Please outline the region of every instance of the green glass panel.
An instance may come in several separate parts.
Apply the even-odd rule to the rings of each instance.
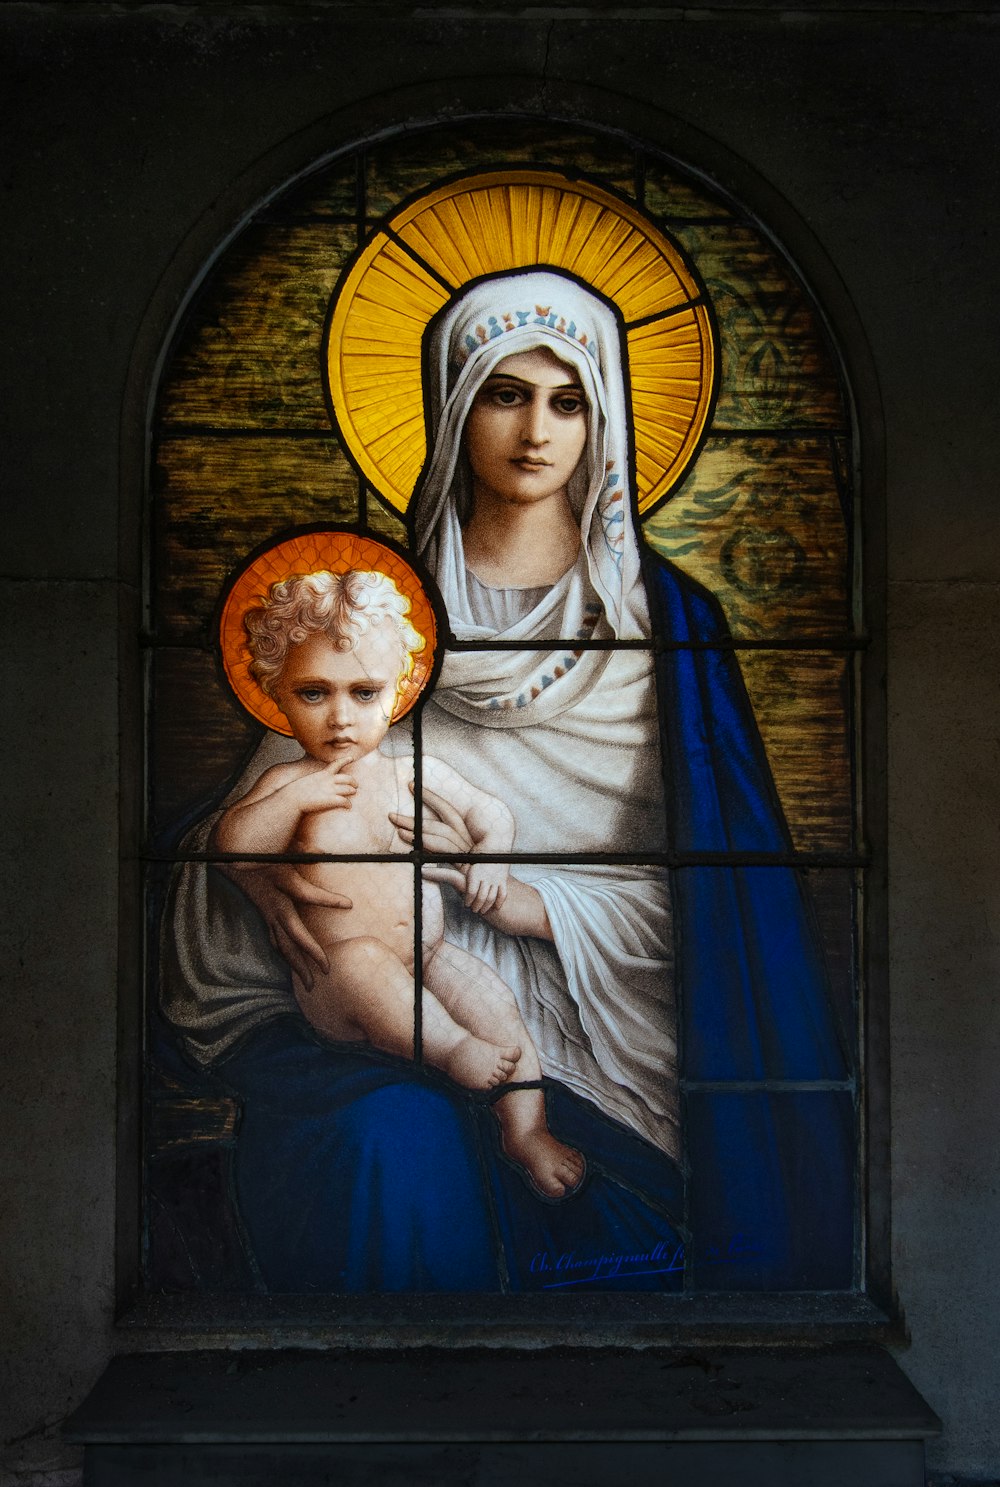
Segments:
[[[723,606],[731,634],[741,638],[832,636],[849,631],[848,544],[836,450],[827,435],[778,438],[763,436],[731,438],[709,437],[681,488],[643,524],[650,545],[716,594]]]
[[[163,438],[157,451],[154,509],[157,537],[155,626],[162,639],[209,635],[220,594],[230,572],[267,537],[293,525],[350,522],[357,519],[359,482],[334,439],[227,437],[208,435]]]
[[[343,265],[356,245],[356,233],[350,225],[313,224],[296,226],[260,226],[249,228],[218,270],[179,343],[161,398],[160,417],[166,422],[225,428],[328,429],[329,423],[319,371],[323,327],[331,294]]]
[[[718,324],[722,351],[722,370],[715,425],[730,428],[813,426],[842,429],[846,424],[838,373],[817,316],[801,285],[761,233],[735,223],[721,226],[701,225],[678,227],[677,235],[704,279]]]
[[[193,648],[166,648],[155,651],[150,658],[150,837],[169,850],[175,848],[178,824],[199,819],[227,782],[236,775],[262,731],[239,706],[232,695],[216,657],[211,651]]]

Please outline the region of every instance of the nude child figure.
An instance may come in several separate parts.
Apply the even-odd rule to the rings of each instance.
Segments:
[[[354,571],[345,574],[311,573],[275,582],[261,604],[249,610],[244,621],[256,681],[280,708],[306,757],[268,769],[249,792],[225,811],[213,832],[213,847],[229,854],[296,852],[385,856],[410,850],[396,824],[412,813],[412,766],[409,758],[381,753],[401,685],[423,641],[408,621],[409,602],[386,574]],[[293,969],[293,988],[302,1013],[321,1034],[336,1041],[365,1042],[397,1056],[414,1057],[414,876],[411,864],[364,861],[302,863],[301,874],[343,906],[302,905],[302,917],[329,962],[308,987]],[[487,1091],[509,1081],[537,1081],[542,1077],[538,1057],[510,989],[482,959],[445,941],[442,895],[438,883],[423,881],[421,894],[422,1050],[425,1061],[468,1089]],[[494,1101],[504,1151],[543,1196],[561,1199],[580,1185],[586,1165],[581,1154],[555,1139],[547,1129],[543,1091],[536,1088],[509,1091]],[[460,814],[479,854],[510,852],[514,821],[507,807],[436,758],[422,757],[423,799]],[[503,906],[507,892],[507,864],[463,864],[465,906],[484,915]]]

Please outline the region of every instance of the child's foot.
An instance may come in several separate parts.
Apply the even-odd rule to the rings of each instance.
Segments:
[[[476,1037],[471,1034],[467,1034],[437,1061],[439,1067],[455,1081],[468,1089],[485,1090],[494,1088],[511,1079],[521,1054],[520,1046],[502,1047]]]
[[[524,1168],[529,1179],[538,1192],[549,1198],[562,1198],[573,1192],[582,1182],[586,1169],[585,1159],[580,1152],[558,1141],[544,1126],[515,1136],[504,1131],[502,1135],[502,1145],[507,1156]]]

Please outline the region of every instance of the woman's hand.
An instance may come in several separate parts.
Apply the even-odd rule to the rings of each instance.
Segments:
[[[423,790],[424,818],[422,837],[423,850],[453,856],[475,851],[476,846],[462,814],[442,796],[427,788]],[[468,879],[470,865],[464,862],[435,865],[424,865],[422,875],[426,880],[447,883],[458,889],[467,905],[471,907]],[[415,841],[415,816],[392,811],[389,816],[403,841],[411,847]]]
[[[459,855],[475,851],[475,844],[461,812],[436,792],[425,788],[422,793],[424,808],[424,818],[422,834],[423,851],[451,855]],[[415,817],[392,811],[389,816],[405,843],[412,847],[415,839]],[[412,794],[414,788],[411,781],[410,788]]]
[[[544,903],[536,889],[512,876],[506,864],[473,864],[457,863],[425,864],[421,873],[427,880],[448,883],[460,892],[466,905],[497,930],[513,936],[526,935],[551,941],[553,937]],[[423,834],[424,851],[457,855],[475,851],[476,845],[460,812],[435,792],[425,789],[422,797],[426,807]],[[414,839],[414,816],[391,812],[390,817],[405,842],[412,846]],[[497,886],[497,893],[487,905],[492,884]],[[484,907],[476,907],[481,898]]]
[[[494,929],[513,937],[528,936],[549,941],[553,941],[553,934],[544,901],[536,888],[511,875],[507,882],[507,893],[503,901],[481,915]]]
[[[354,903],[344,895],[324,889],[311,882],[292,864],[265,864],[219,863],[218,867],[230,877],[252,902],[265,921],[272,946],[286,961],[307,990],[311,990],[316,970],[326,974],[329,970],[329,961],[321,946],[304,924],[298,906],[305,904],[334,908],[351,909]]]
[[[508,896],[509,866],[504,863],[475,863],[466,865],[464,905],[473,912],[486,916],[493,910],[501,908]]]

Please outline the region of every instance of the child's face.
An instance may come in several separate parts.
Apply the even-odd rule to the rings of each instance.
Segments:
[[[292,647],[273,695],[301,746],[314,760],[350,764],[375,750],[388,731],[396,696],[396,685],[401,672],[400,643],[392,626],[383,622],[358,638],[352,650],[338,651],[332,641],[319,633]]]

